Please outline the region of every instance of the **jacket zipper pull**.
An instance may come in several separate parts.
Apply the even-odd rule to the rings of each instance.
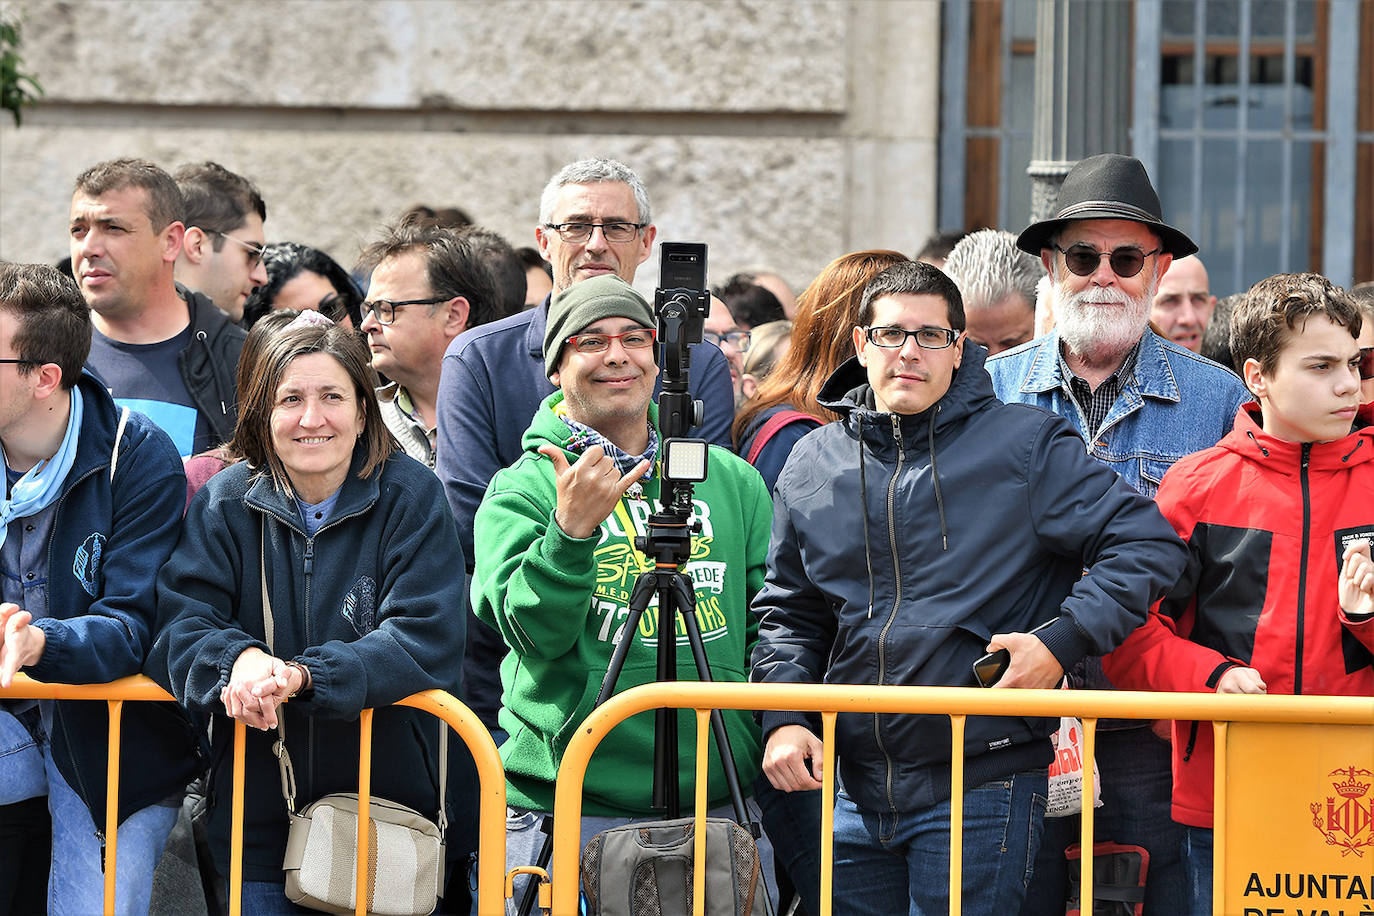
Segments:
[[[106,868],[106,839],[102,829],[96,829],[94,835],[99,842],[100,864],[101,875],[104,875]]]
[[[304,557],[304,572],[307,576],[312,573],[313,561],[313,537],[306,540],[306,549]]]
[[[891,421],[893,430],[894,440],[898,447],[901,454],[904,455],[904,444],[902,440],[900,426],[899,416],[895,413],[891,415]]]

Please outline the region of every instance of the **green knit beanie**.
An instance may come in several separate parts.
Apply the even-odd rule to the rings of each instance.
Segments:
[[[550,304],[544,340],[544,357],[546,377],[550,376],[558,369],[563,345],[567,338],[603,319],[615,317],[628,318],[647,328],[656,327],[655,315],[649,304],[633,287],[616,275],[608,274],[578,282],[554,296]]]

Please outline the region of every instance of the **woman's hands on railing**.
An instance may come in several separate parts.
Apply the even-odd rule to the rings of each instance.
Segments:
[[[266,730],[276,728],[278,723],[277,709],[284,701],[305,687],[305,678],[300,669],[255,647],[251,647],[242,652],[235,661],[228,684],[221,691],[221,699],[227,714],[251,727]]]

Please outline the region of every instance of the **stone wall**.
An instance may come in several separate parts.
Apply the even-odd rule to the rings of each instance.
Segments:
[[[255,180],[268,202],[267,237],[314,243],[349,265],[380,224],[411,204],[458,205],[517,245],[532,245],[539,190],[566,161],[590,155],[620,158],[640,173],[649,189],[661,240],[708,241],[713,282],[745,266],[772,265],[799,289],[830,259],[851,249],[882,246],[912,252],[935,225],[939,12],[937,0],[188,0],[3,0],[3,10],[23,18],[25,63],[43,82],[47,96],[16,129],[7,117],[0,127],[0,259],[55,261],[63,256],[72,179],[89,164],[120,155],[145,156],[169,168],[208,157]],[[647,292],[656,283],[656,255],[637,280]]]

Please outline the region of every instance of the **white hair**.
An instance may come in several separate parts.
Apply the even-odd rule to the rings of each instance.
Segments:
[[[542,192],[540,203],[539,223],[544,226],[552,221],[554,209],[560,189],[566,184],[591,184],[607,182],[622,182],[629,186],[634,196],[638,212],[638,222],[647,225],[651,223],[651,209],[647,191],[643,183],[634,171],[619,161],[609,159],[587,158],[568,164],[552,177]]]
[[[968,234],[958,242],[947,257],[943,269],[959,287],[966,311],[993,306],[1012,294],[1019,296],[1029,309],[1036,302],[1036,283],[1046,273],[1039,259],[1018,249],[1015,236],[1008,232],[985,228]]]
[[[1079,354],[1114,355],[1126,353],[1148,328],[1150,311],[1159,281],[1158,271],[1151,267],[1151,276],[1140,297],[1133,297],[1116,287],[1087,287],[1075,293],[1066,292],[1059,282],[1059,266],[1056,260],[1053,274],[1055,282],[1054,298],[1055,324],[1060,337],[1072,352]],[[1093,307],[1087,303],[1125,306],[1119,309]]]
[[[1056,285],[1050,274],[1046,272],[1036,284],[1034,336],[1039,337],[1049,332],[1055,326],[1054,303]]]

